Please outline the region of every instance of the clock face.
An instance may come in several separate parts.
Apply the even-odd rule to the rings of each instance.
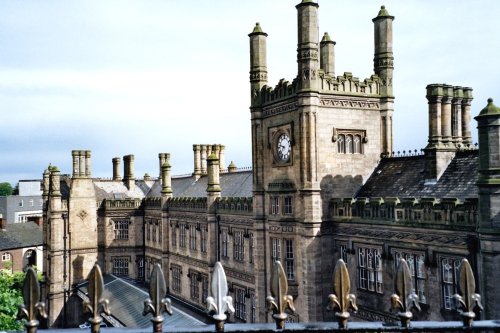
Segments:
[[[281,134],[278,139],[277,144],[277,154],[278,158],[282,161],[288,161],[290,156],[291,150],[291,142],[289,136],[286,134]]]

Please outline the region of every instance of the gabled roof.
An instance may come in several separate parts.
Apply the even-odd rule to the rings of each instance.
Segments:
[[[141,315],[144,309],[144,300],[150,297],[148,293],[137,286],[115,276],[110,274],[104,276],[104,288],[103,297],[108,299],[110,303],[111,315],[126,327],[146,328],[152,326],[151,319],[153,314],[149,313],[145,316]],[[178,309],[173,306],[173,315],[164,314],[164,325],[168,327],[174,327],[178,326],[183,327],[202,326],[206,324]],[[79,286],[77,289],[87,296],[87,288],[88,282]]]
[[[420,198],[425,197],[448,198],[458,198],[462,200],[469,198],[475,198],[479,195],[475,184],[477,179],[479,164],[478,150],[468,150],[466,151],[458,151],[455,157],[450,163],[438,181],[434,184],[426,184],[425,162],[425,156],[415,156],[388,158],[383,158],[367,181],[356,195],[358,197],[413,197]]]
[[[24,223],[14,223],[6,224],[6,230],[0,230],[0,250],[5,250],[25,248],[30,247],[37,246],[41,246],[43,242],[42,237],[42,228],[36,224],[32,222],[28,222]]]

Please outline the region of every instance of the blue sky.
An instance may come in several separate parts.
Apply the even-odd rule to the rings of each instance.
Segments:
[[[251,156],[248,73],[249,69],[248,35],[257,21],[268,34],[268,60],[269,84],[274,86],[282,77],[290,81],[296,76],[296,0],[233,0],[61,1],[28,0],[20,1],[0,0],[0,181],[15,183],[20,179],[39,178],[49,163],[56,165],[65,173],[71,173],[71,149],[91,149],[93,176],[110,177],[112,157],[134,154],[136,178],[146,173],[158,175],[158,152],[170,152],[174,174],[191,173],[193,166],[192,143],[218,143],[226,145],[226,162],[234,161],[239,167],[250,166]],[[427,102],[425,98],[425,86],[431,82],[474,87],[472,114],[477,115],[489,96],[500,102],[498,78],[500,74],[500,19],[500,2],[493,0],[476,1],[454,0],[426,1],[418,0],[364,1],[319,0],[320,35],[327,31],[336,43],[336,75],[349,71],[362,80],[372,74],[373,44],[373,19],[383,3],[394,17],[395,92],[394,143],[396,150],[423,149],[427,140]],[[477,136],[473,120],[474,142]]]

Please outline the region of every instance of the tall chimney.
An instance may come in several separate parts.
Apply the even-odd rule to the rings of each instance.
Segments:
[[[201,173],[204,175],[208,174],[207,173],[207,145],[201,145]]]
[[[325,74],[335,78],[335,58],[334,47],[336,43],[335,41],[332,41],[328,33],[326,31],[320,43],[320,65]]]
[[[220,145],[219,154],[219,159],[220,169],[222,172],[225,168],[225,147],[224,145]]]
[[[91,151],[89,150],[85,150],[87,151],[83,151],[84,156],[85,160],[85,176],[86,178],[90,178],[91,176]]]
[[[164,163],[170,160],[170,154],[168,153],[159,153],[159,177],[161,180],[162,176],[162,167]]]
[[[201,148],[199,144],[193,144],[194,164],[193,176],[197,177],[195,178],[197,179],[201,176],[202,172],[201,161]]]
[[[454,86],[448,85],[443,85],[442,87],[443,91],[443,95],[441,101],[442,105],[441,106],[441,141],[443,145],[447,147],[451,147],[452,145],[452,111],[453,87]]]
[[[452,113],[452,140],[455,146],[459,147],[462,143],[462,109],[463,91],[462,87],[456,86],[453,89]]]
[[[117,181],[121,180],[120,169],[120,165],[121,159],[118,157],[116,157],[112,159],[113,169],[113,178],[111,178],[115,181]]]
[[[219,171],[219,160],[215,154],[211,154],[207,159],[208,167],[208,173],[207,200],[207,204],[209,209],[211,209],[216,199],[221,197],[221,193]]]
[[[171,185],[171,168],[170,164],[168,160],[166,160],[164,164],[162,166],[162,188],[161,193],[162,197],[171,198],[173,194],[171,193],[173,193]]]
[[[441,121],[441,102],[443,95],[443,90],[442,85],[436,84],[431,84],[426,87],[427,91],[426,99],[428,99],[429,125],[429,132],[428,147],[438,147],[441,143],[441,128],[442,130]]]
[[[467,146],[472,145],[472,139],[470,123],[471,121],[471,104],[473,97],[472,92],[472,88],[468,87],[464,87],[463,90],[464,96],[462,102],[462,140],[463,144]]]
[[[126,186],[129,190],[133,190],[135,186],[134,167],[133,162],[134,164],[134,155],[125,155],[124,157],[123,155],[124,167],[124,176],[123,180]]]

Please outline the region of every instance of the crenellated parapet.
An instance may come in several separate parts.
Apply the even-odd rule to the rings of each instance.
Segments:
[[[268,103],[275,102],[287,99],[296,95],[297,91],[297,82],[294,78],[293,82],[286,81],[285,79],[281,79],[277,85],[273,88],[267,85],[263,86],[259,93],[260,95],[260,100],[263,105]]]
[[[253,197],[223,197],[218,199],[216,203],[216,207],[217,211],[230,213],[247,214],[251,214],[253,211]]]
[[[394,224],[409,225],[421,227],[444,228],[470,229],[476,226],[478,210],[478,198],[470,198],[463,200],[456,198],[424,198],[406,197],[402,198],[394,197],[374,197],[370,198],[362,197],[356,198],[333,198],[331,201],[331,215],[334,220],[338,222],[343,221],[360,221],[372,223],[383,222],[390,222]]]
[[[164,207],[172,210],[203,211],[207,210],[207,197],[175,197],[167,200]]]
[[[161,197],[147,197],[149,198],[144,198],[143,203],[145,205],[143,205],[145,209],[152,208],[161,208],[162,204],[162,202]]]
[[[117,199],[109,200],[107,199],[103,200],[102,207],[106,210],[127,209],[136,209],[140,207],[142,203],[142,199],[126,198],[128,199]]]
[[[362,81],[358,78],[353,76],[353,74],[349,72],[345,72],[342,76],[332,77],[322,72],[320,75],[320,89],[322,93],[330,93],[353,94],[355,95],[359,94],[365,96],[370,95],[375,97],[379,97],[380,91],[380,79],[377,75],[373,75],[369,78],[367,78]]]

